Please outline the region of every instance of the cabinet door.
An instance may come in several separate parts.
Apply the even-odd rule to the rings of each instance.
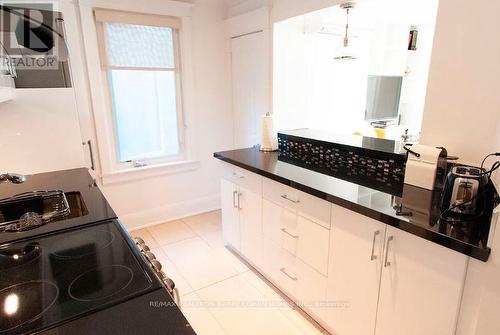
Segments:
[[[236,185],[226,180],[222,179],[221,182],[221,197],[222,219],[223,238],[225,244],[234,247],[235,249],[240,250],[240,226],[239,222],[238,197],[238,189]]]
[[[321,316],[332,333],[340,335],[374,335],[379,287],[383,257],[383,250],[386,225],[354,212],[335,205],[332,208],[332,225],[328,274],[327,301],[334,305],[324,307],[321,312]]]
[[[240,211],[239,216],[241,232],[241,253],[255,265],[260,266],[262,262],[263,253],[262,252],[263,235],[262,228],[262,196],[253,192],[246,188],[240,186],[239,191],[239,207]]]
[[[467,260],[466,256],[395,228],[388,227],[386,237],[385,257],[383,266],[376,329],[376,335],[450,335],[454,334],[458,315],[459,306],[465,278]]]
[[[259,143],[261,130],[260,124],[262,115],[269,111],[270,102],[269,97],[269,33],[267,32],[258,32],[236,37],[231,40],[231,49],[233,89],[233,115],[235,134],[234,143],[236,148],[241,148],[250,147]]]

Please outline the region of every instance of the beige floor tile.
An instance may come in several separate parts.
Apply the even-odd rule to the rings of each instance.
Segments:
[[[209,219],[211,221],[216,222],[220,224],[222,223],[222,219],[221,210],[215,210],[217,211],[213,211],[206,213],[206,215]]]
[[[167,256],[164,251],[160,248],[156,248],[151,250],[155,255],[157,259],[162,265],[162,269],[168,277],[170,277],[174,282],[179,291],[180,295],[183,296],[192,292],[193,292],[193,289],[182,275],[177,268]]]
[[[150,232],[145,228],[144,229],[134,230],[130,232],[130,234],[133,238],[135,237],[139,237],[143,239],[149,248],[154,248],[159,246],[157,242],[152,236]]]
[[[239,273],[233,262],[226,257],[221,257],[221,254],[208,246],[201,238],[198,237],[167,245],[162,247],[168,257],[194,290],[202,288],[233,276]]]
[[[216,231],[221,229],[221,222],[219,210],[215,212],[210,212],[197,215],[189,217],[183,219],[184,222],[189,226],[199,235]]]
[[[176,220],[162,224],[149,227],[147,229],[151,234],[157,244],[161,246],[177,242],[191,238],[196,236],[193,230],[188,227],[184,222],[180,220]]]
[[[273,335],[290,334],[302,334],[301,330],[282,314],[275,305],[276,301],[271,301],[248,282],[241,275],[239,275],[202,289],[197,292],[198,296],[206,303],[210,311],[228,334],[242,335],[259,334]]]
[[[216,257],[218,257],[223,260],[224,260],[232,265],[238,272],[239,273],[250,271],[250,268],[243,262],[225,247],[221,245],[221,247],[212,248],[213,251]]]
[[[198,235],[212,248],[224,247],[224,244],[222,236],[222,231],[220,230],[219,230],[211,232]]]
[[[197,334],[198,335],[222,335],[227,334],[206,307],[205,308],[202,302],[196,294],[197,293],[192,293],[181,297],[181,309],[183,313],[186,317]]]
[[[242,274],[242,278],[252,285],[260,292],[266,296],[269,300],[274,301],[282,301],[284,302],[278,310],[287,317],[294,325],[300,329],[302,334],[315,334],[313,335],[320,334],[323,330],[312,323],[303,315],[291,305],[287,304],[285,299],[279,294],[266,282],[257,275],[251,271]]]

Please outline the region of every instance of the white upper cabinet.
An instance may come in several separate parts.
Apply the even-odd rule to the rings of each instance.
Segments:
[[[330,252],[328,276],[327,301],[334,303],[332,307],[324,308],[321,315],[331,332],[340,335],[374,335],[377,307],[377,303],[382,265],[384,241],[386,225],[382,223],[338,206],[334,205],[332,209],[332,237],[330,243]]]
[[[456,324],[465,277],[468,258],[464,255],[392,227],[388,227],[386,235],[386,242],[379,301],[376,330],[376,335],[451,335],[455,333]]]

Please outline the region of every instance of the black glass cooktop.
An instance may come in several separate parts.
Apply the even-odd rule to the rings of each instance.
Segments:
[[[138,260],[139,255],[132,250],[115,220],[82,229],[55,234],[0,246],[0,335],[27,333],[47,328],[89,312],[93,312],[160,287],[150,269],[144,268]]]

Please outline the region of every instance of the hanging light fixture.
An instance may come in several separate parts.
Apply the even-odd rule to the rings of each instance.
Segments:
[[[346,18],[345,33],[342,45],[336,50],[336,55],[333,60],[353,60],[357,59],[356,53],[354,51],[350,43],[349,38],[349,11],[355,7],[355,3],[353,0],[349,2],[341,3],[340,7],[346,10]]]

